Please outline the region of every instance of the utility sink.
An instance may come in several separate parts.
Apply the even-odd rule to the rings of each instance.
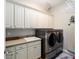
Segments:
[[[40,38],[36,37],[28,37],[23,39],[27,40],[25,41],[28,42],[34,41],[41,40]]]

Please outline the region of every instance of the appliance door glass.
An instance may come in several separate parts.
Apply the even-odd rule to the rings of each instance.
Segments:
[[[63,40],[63,33],[59,32],[57,38],[58,36],[57,41],[59,43],[61,43]]]
[[[55,45],[57,38],[57,36],[53,33],[51,33],[48,39],[48,43],[50,47],[53,47]]]

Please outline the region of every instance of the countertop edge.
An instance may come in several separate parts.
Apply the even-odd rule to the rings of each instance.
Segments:
[[[10,43],[10,45],[6,43],[5,42],[6,46],[5,44],[6,47],[10,47],[22,44],[26,44],[31,42],[40,41],[42,40],[35,40],[33,41],[28,41],[30,42],[23,41],[25,42],[17,43],[15,45],[15,43],[11,45]],[[17,40],[12,40],[15,41]],[[22,38],[22,40],[23,40],[23,39]],[[9,42],[9,41],[8,40],[8,42]]]

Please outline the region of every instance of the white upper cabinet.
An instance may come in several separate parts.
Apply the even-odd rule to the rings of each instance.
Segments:
[[[31,28],[37,28],[38,26],[38,12],[34,10],[30,9],[29,12],[30,12],[29,15],[31,17],[29,17]]]
[[[54,26],[54,19],[53,18],[55,17],[51,16],[48,16],[48,28],[53,28]]]
[[[39,13],[39,19],[38,17],[39,21],[38,19],[39,24],[38,22],[39,26],[38,24],[39,28],[53,28],[54,24],[53,25],[54,21],[53,16],[47,15],[48,14],[44,14],[40,12]]]
[[[25,8],[25,28],[31,28],[31,24],[30,15],[29,9],[30,10],[29,8]]]
[[[27,8],[25,8],[25,28],[52,28],[53,26],[53,21],[52,16],[50,16],[46,14],[44,14],[40,12]]]
[[[24,23],[25,25],[24,20],[24,7],[23,7],[19,5],[16,5],[15,3],[15,27],[18,28],[24,28]]]
[[[38,22],[39,26],[38,24],[39,28],[48,28],[48,15],[44,14],[39,12],[39,16],[38,20],[39,24]]]
[[[53,28],[53,24],[54,22],[52,16],[46,14],[35,10],[27,7],[25,7],[19,4],[14,4],[11,2],[7,2],[6,5],[6,27],[9,28]]]
[[[6,3],[6,21],[5,19],[6,23],[7,24],[5,24],[7,28],[14,28],[14,4],[7,2]]]

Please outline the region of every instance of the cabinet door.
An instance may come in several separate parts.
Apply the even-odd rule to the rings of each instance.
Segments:
[[[53,16],[48,16],[48,26],[49,28],[53,28],[54,26],[54,21]]]
[[[31,24],[30,15],[29,9],[30,10],[29,8],[25,8],[25,28],[31,28]]]
[[[31,27],[34,28],[38,28],[38,12],[34,10],[30,9],[29,12],[30,12],[29,16],[31,16],[29,18]]]
[[[15,5],[15,27],[18,28],[24,28],[24,7],[17,5]]]
[[[34,53],[34,59],[39,59],[37,58],[41,57],[41,45],[35,45],[34,47],[34,51],[35,55]]]
[[[9,28],[13,28],[14,26],[14,4],[11,3],[6,1],[6,19],[5,17],[6,21],[5,24],[6,22],[6,27]]]
[[[36,59],[34,57],[35,51],[34,50],[34,46],[30,46],[29,48],[28,46],[28,59]]]
[[[38,24],[40,25],[38,25],[39,27],[40,28],[48,28],[48,17],[47,19],[48,16],[44,14],[39,12]]]
[[[41,55],[41,46],[39,45],[36,45],[28,47],[28,59],[38,59]]]
[[[27,49],[24,49],[16,51],[16,59],[27,59]]]
[[[13,52],[9,53],[6,53],[6,59],[15,59],[15,53]]]

